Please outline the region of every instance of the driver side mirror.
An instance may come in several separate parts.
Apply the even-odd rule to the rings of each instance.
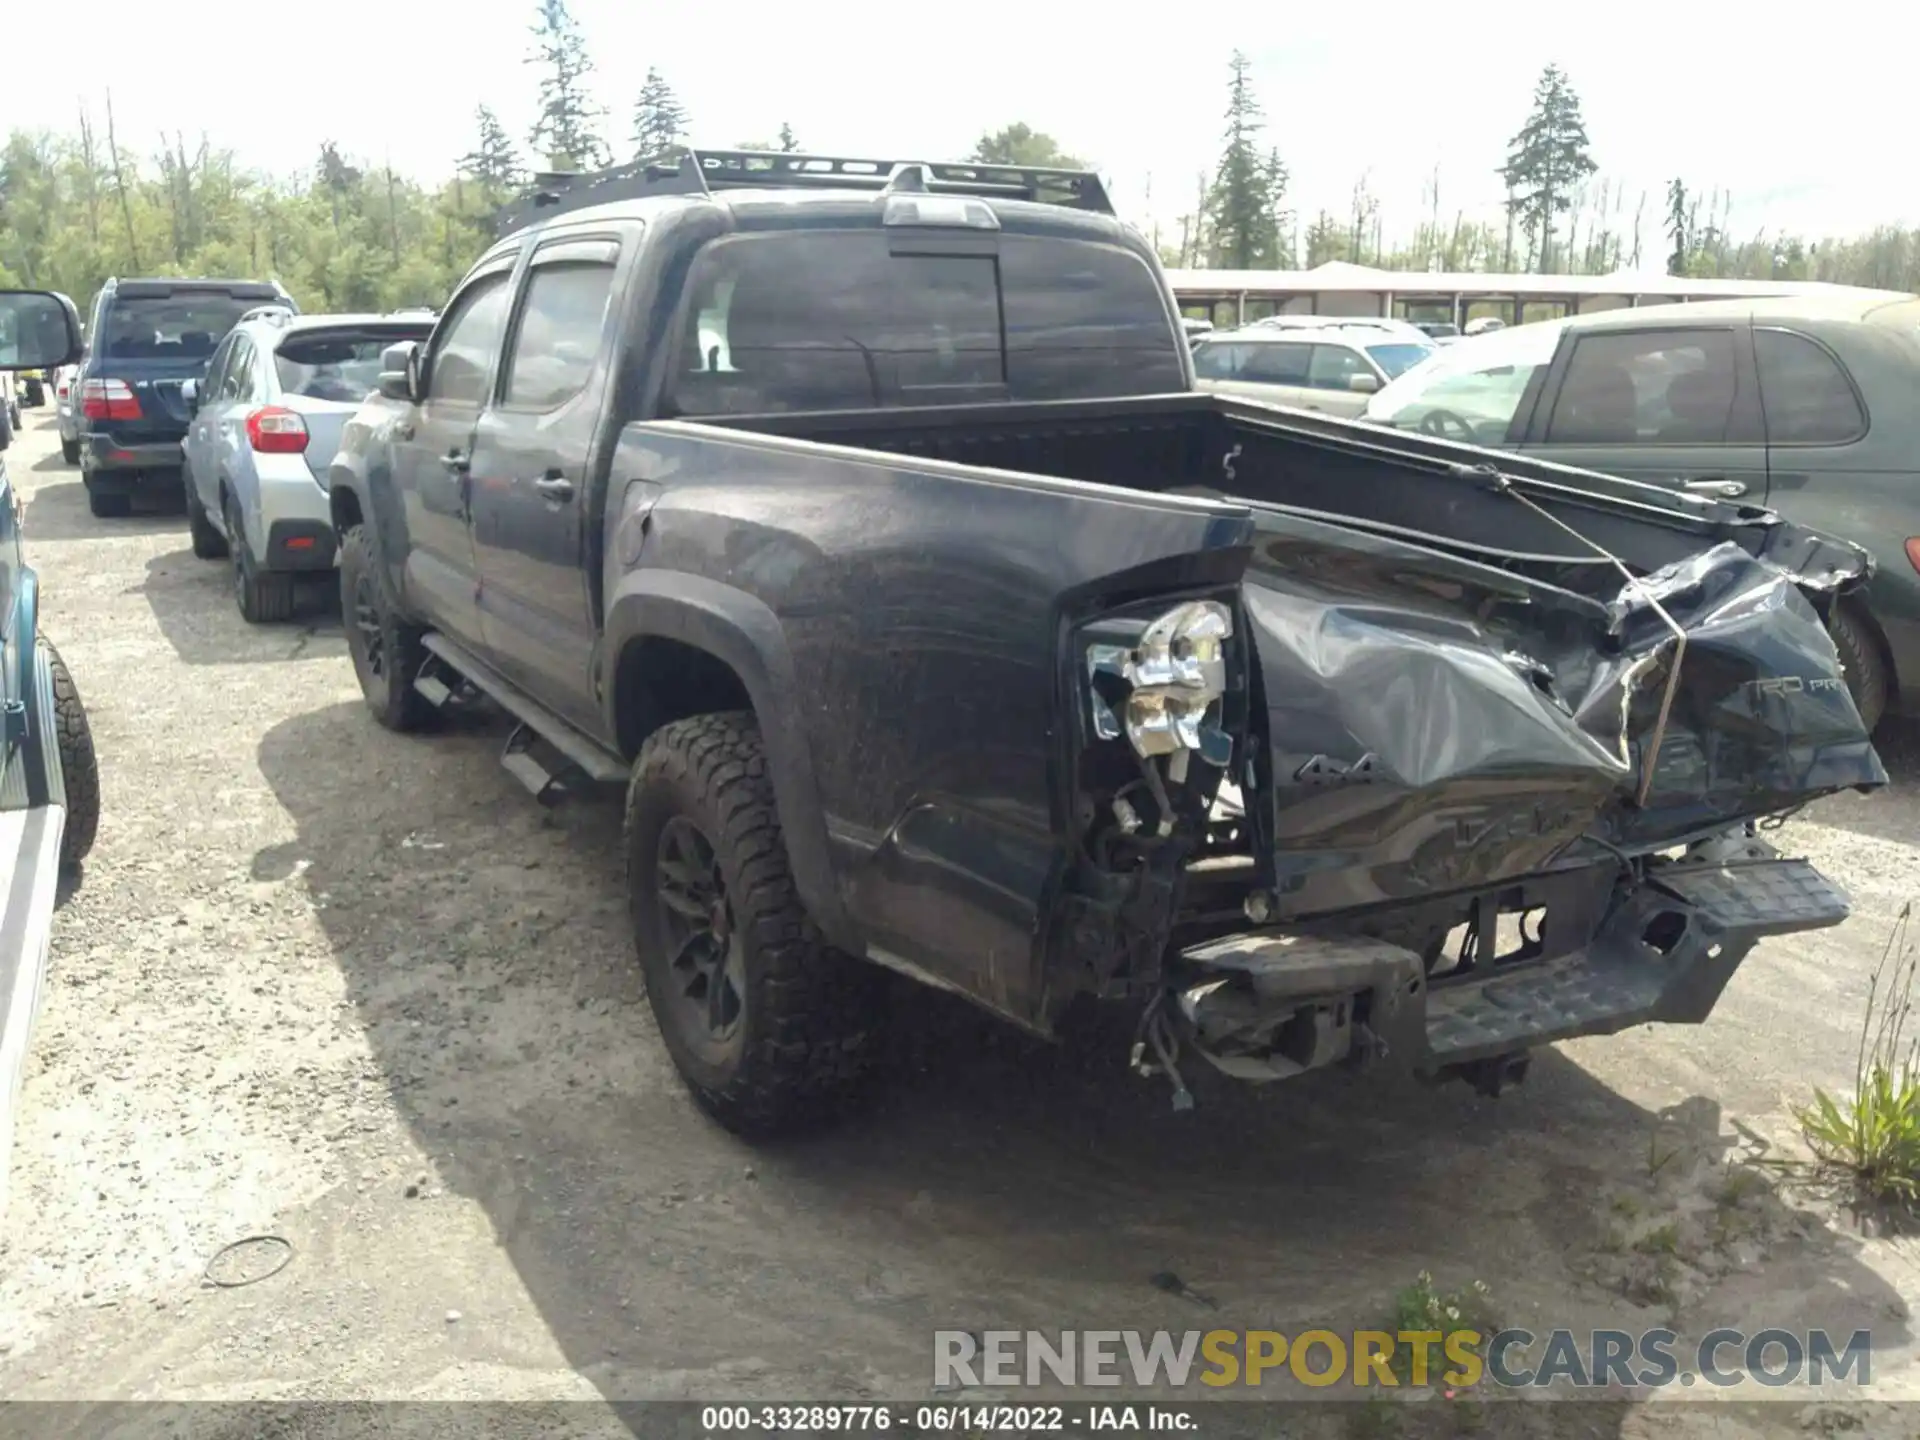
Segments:
[[[20,371],[48,369],[70,363],[82,354],[81,324],[74,304],[66,295],[50,291],[0,290],[0,369]]]
[[[412,404],[418,402],[420,392],[419,373],[419,347],[417,341],[404,341],[388,347],[382,352],[380,372],[377,383],[378,392],[384,397]]]
[[[200,380],[191,378],[181,383],[181,395],[184,403],[189,413],[196,413],[200,406]]]
[[[1364,394],[1370,394],[1378,392],[1382,388],[1379,378],[1372,374],[1363,373],[1350,376],[1348,383],[1348,389],[1352,392]]]

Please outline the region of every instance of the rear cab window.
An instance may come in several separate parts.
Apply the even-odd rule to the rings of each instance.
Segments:
[[[689,281],[691,301],[667,408],[681,415],[853,409],[994,399],[1045,400],[1184,391],[1186,347],[1153,271],[1126,250],[1096,241],[1000,233],[995,247],[971,253],[917,253],[879,229],[741,233],[711,242],[697,255]]]

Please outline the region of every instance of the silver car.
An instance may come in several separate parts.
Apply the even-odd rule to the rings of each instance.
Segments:
[[[1256,326],[1203,338],[1193,349],[1198,388],[1349,418],[1360,416],[1372,394],[1437,352],[1435,346],[1422,335],[1412,338],[1365,323],[1351,326]]]
[[[55,373],[54,385],[57,423],[63,461],[69,465],[78,465],[80,459],[82,414],[78,395],[80,363],[61,367]]]
[[[187,382],[182,394],[192,412],[184,452],[186,499],[193,552],[204,559],[229,558],[240,614],[252,624],[290,619],[302,575],[333,575],[338,550],[323,481],[347,421],[377,385],[382,353],[389,345],[428,338],[434,324],[431,316],[295,315],[285,308],[263,307],[239,322],[211,356],[203,379]]]

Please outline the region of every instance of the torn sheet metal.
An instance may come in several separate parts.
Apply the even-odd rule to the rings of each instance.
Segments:
[[[1542,869],[1580,846],[1647,850],[1844,789],[1877,787],[1888,779],[1841,677],[1837,653],[1816,610],[1785,571],[1725,542],[1639,580],[1623,578],[1612,601],[1598,603],[1531,580],[1385,541],[1332,549],[1291,517],[1267,516],[1245,591],[1272,750],[1270,812],[1279,916],[1311,915],[1497,883]],[[1658,723],[1680,643],[1662,613],[1686,636],[1666,724]],[[1642,804],[1644,767],[1656,729],[1662,738]]]

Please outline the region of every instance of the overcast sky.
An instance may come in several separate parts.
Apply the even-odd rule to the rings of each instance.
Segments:
[[[1345,214],[1355,180],[1367,174],[1389,234],[1408,232],[1426,210],[1422,194],[1438,164],[1443,212],[1499,209],[1498,167],[1544,63],[1561,63],[1581,95],[1601,174],[1648,198],[1649,240],[1668,176],[1731,190],[1735,228],[1842,234],[1885,222],[1920,223],[1920,174],[1907,160],[1920,8],[1853,1],[1738,11],[1735,27],[1708,19],[1708,6],[1633,0],[1576,8],[1498,0],[1446,5],[1382,0],[1312,7],[1220,0],[1210,4],[1123,6],[977,0],[954,8],[832,0],[777,4],[754,0],[669,7],[618,0],[572,0],[597,64],[593,86],[610,112],[605,130],[622,155],[634,97],[649,64],[660,67],[692,113],[694,139],[724,145],[772,135],[787,120],[807,149],[898,158],[961,156],[984,129],[1021,119],[1100,164],[1125,214],[1170,220],[1191,206],[1199,170],[1218,153],[1228,54],[1237,45],[1250,55],[1272,142],[1293,172],[1293,207]],[[210,8],[139,0],[88,0],[83,21],[50,5],[11,0],[26,33],[11,28],[0,68],[0,127],[72,128],[82,101],[100,118],[110,88],[122,143],[145,154],[174,129],[234,149],[244,163],[284,174],[307,169],[323,138],[364,159],[433,181],[472,143],[474,105],[486,99],[520,140],[533,120],[537,71],[524,63],[534,0],[348,0]]]

